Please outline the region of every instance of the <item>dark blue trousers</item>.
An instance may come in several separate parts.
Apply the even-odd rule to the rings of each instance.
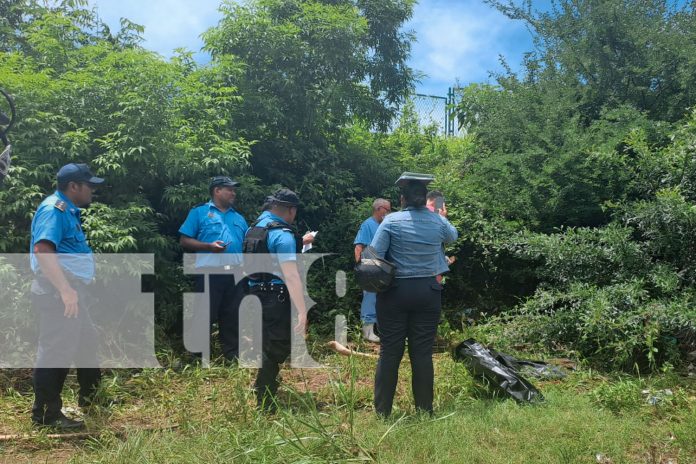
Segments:
[[[391,289],[377,295],[376,309],[381,342],[380,353],[376,371],[374,390],[375,411],[382,416],[389,416],[391,412],[398,379],[398,371],[404,352],[407,340],[412,372],[412,387],[416,409],[432,413],[433,407],[434,373],[432,360],[433,346],[441,310],[441,298],[442,286],[437,282],[435,276],[426,278],[396,279]]]
[[[252,288],[249,293],[257,296],[261,302],[263,317],[262,365],[258,372],[254,385],[257,397],[257,405],[266,409],[274,409],[273,401],[279,385],[278,376],[281,364],[287,360],[291,353],[291,302],[287,288],[283,287],[283,291],[265,291]]]
[[[225,359],[232,360],[238,358],[239,352],[239,305],[244,295],[243,288],[246,284],[246,280],[242,280],[238,285],[235,281],[235,276],[231,274],[210,274],[205,280],[209,280],[210,284],[209,293],[210,315],[210,323],[218,323],[220,342]],[[204,275],[196,275],[194,292],[204,292]]]
[[[39,321],[39,335],[36,367],[33,372],[33,383],[35,399],[32,409],[32,419],[38,423],[48,422],[61,417],[62,400],[61,393],[69,368],[73,363],[77,366],[86,366],[77,368],[77,377],[80,388],[79,392],[80,398],[89,398],[95,393],[101,378],[101,372],[98,366],[98,334],[89,316],[89,293],[77,287],[80,311],[77,318],[65,318],[64,313],[64,305],[58,295],[52,291],[43,295],[31,295],[32,303]]]

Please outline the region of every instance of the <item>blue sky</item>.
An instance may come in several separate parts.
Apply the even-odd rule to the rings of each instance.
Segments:
[[[415,90],[419,93],[445,95],[449,86],[489,81],[489,71],[500,71],[499,56],[503,55],[514,70],[518,68],[524,52],[532,49],[531,36],[522,23],[512,21],[479,0],[421,0],[414,10],[414,17],[407,27],[416,33],[417,41],[414,45],[410,66],[425,74]],[[91,5],[95,6],[101,18],[114,30],[118,30],[119,18],[124,17],[145,27],[145,47],[168,58],[177,47],[183,47],[195,52],[199,51],[202,45],[200,34],[217,23],[220,17],[217,0],[90,0]],[[198,60],[206,61],[205,55],[200,54]]]

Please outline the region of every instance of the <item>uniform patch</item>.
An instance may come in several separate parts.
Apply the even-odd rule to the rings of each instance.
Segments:
[[[214,219],[215,215],[213,212],[209,212],[207,216],[212,219],[213,217]]]
[[[55,208],[61,210],[59,211],[65,212],[67,206],[66,202],[62,201],[63,200],[58,200],[54,205]]]

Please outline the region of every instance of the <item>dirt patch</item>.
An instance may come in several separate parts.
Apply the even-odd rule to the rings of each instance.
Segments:
[[[290,369],[282,372],[283,383],[284,383],[293,389],[299,392],[316,392],[328,386],[332,380],[336,379],[336,376],[331,376],[327,369]]]
[[[10,389],[22,393],[28,393],[32,392],[32,369],[4,369],[0,371],[0,391],[6,391]]]
[[[675,445],[675,436],[670,432],[664,440],[657,440],[650,444],[646,443],[635,443],[629,452],[634,462],[643,462],[651,464],[680,464],[690,462],[695,462],[690,459],[685,461],[679,459],[679,450]]]
[[[55,463],[59,464],[68,462],[79,450],[78,447],[69,445],[62,443],[58,443],[50,449],[46,449],[46,445],[42,443],[34,445],[29,444],[13,445],[6,448],[0,447],[0,464],[22,464],[26,463],[30,464],[41,463]],[[41,449],[37,449],[40,445]]]

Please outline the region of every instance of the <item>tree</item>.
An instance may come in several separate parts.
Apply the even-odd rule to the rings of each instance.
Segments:
[[[254,172],[264,184],[283,184],[295,189],[309,205],[304,217],[315,224],[325,219],[344,198],[373,189],[369,180],[358,177],[354,174],[365,159],[350,157],[343,131],[354,122],[384,129],[413,85],[413,72],[407,65],[412,35],[400,29],[412,13],[413,0],[253,0],[241,6],[231,2],[223,4],[224,19],[204,35],[207,48],[215,61],[232,55],[244,63],[244,76],[238,84],[244,118],[236,122],[241,134],[258,142],[252,147]]]
[[[219,25],[205,33],[206,47],[215,58],[231,54],[240,58],[246,65],[246,83],[241,89],[250,116],[249,127],[255,127],[258,122],[271,131],[276,130],[293,137],[299,131],[308,138],[324,131],[335,132],[357,115],[383,128],[391,121],[397,106],[412,89],[414,74],[406,63],[410,53],[411,33],[401,31],[404,22],[410,18],[414,1],[410,0],[255,0],[246,4],[224,3],[222,9],[224,16]]]
[[[585,124],[599,117],[602,111],[622,105],[631,105],[654,120],[676,121],[684,117],[687,109],[696,103],[696,63],[693,59],[696,48],[696,20],[693,4],[664,0],[622,0],[609,2],[597,0],[560,0],[553,3],[549,12],[534,11],[529,0],[519,5],[512,1],[486,0],[510,18],[524,21],[533,33],[536,49],[526,63],[526,79],[541,87],[562,82],[577,102],[577,110]]]
[[[85,230],[92,248],[101,252],[135,252],[154,253],[157,260],[157,313],[164,330],[170,331],[181,305],[181,290],[185,282],[180,271],[180,250],[176,241],[176,231],[192,205],[206,198],[209,178],[222,172],[245,179],[246,193],[260,203],[264,193],[255,190],[253,177],[248,176],[250,143],[234,131],[240,100],[233,83],[240,74],[239,63],[229,59],[218,60],[210,66],[198,67],[185,51],[169,61],[139,46],[141,27],[124,20],[122,30],[112,34],[82,2],[66,2],[55,8],[44,7],[26,14],[17,25],[15,45],[0,53],[0,82],[14,97],[20,113],[12,137],[15,153],[12,170],[0,193],[0,252],[27,252],[32,214],[41,199],[54,190],[56,170],[62,165],[71,162],[86,162],[108,182],[97,194],[95,203],[83,214]]]
[[[497,76],[497,85],[472,85],[464,89],[458,111],[459,124],[476,137],[478,143],[490,159],[483,163],[497,167],[488,175],[481,171],[478,193],[489,191],[487,186],[514,180],[512,184],[521,186],[507,202],[499,191],[482,200],[482,204],[496,205],[534,229],[548,231],[561,226],[595,226],[604,224],[611,218],[603,210],[605,202],[636,198],[642,192],[626,176],[635,160],[627,144],[639,130],[652,147],[670,142],[666,136],[673,123],[683,117],[696,99],[693,78],[696,73],[696,64],[692,57],[696,51],[696,29],[691,6],[658,0],[623,0],[615,2],[562,0],[553,3],[550,12],[533,11],[531,2],[514,3],[491,0],[490,4],[514,19],[524,21],[533,33],[536,49],[526,55],[522,72],[518,75],[511,72]],[[499,175],[504,164],[509,177]],[[520,200],[533,208],[519,208]]]

